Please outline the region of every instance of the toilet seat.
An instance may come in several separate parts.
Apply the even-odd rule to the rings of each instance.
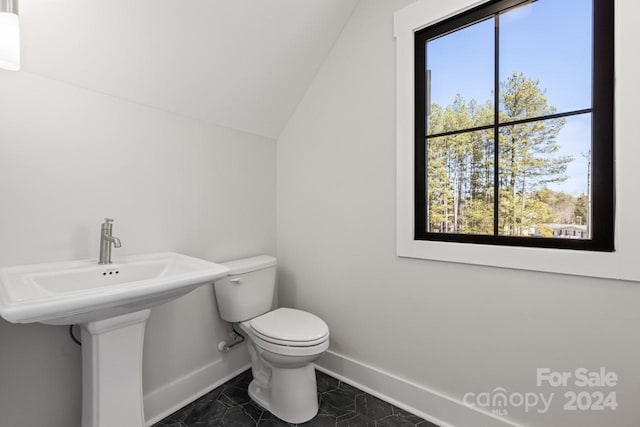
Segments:
[[[324,353],[329,347],[328,335],[325,340],[317,344],[309,346],[290,346],[273,343],[262,339],[251,331],[251,339],[256,346],[272,353],[284,356],[294,356],[303,357],[317,355]]]
[[[322,343],[328,340],[328,334],[318,339],[310,341],[291,341],[279,339],[272,337],[265,336],[259,333],[252,329],[253,336],[258,338],[266,342],[277,345],[291,347],[309,347],[317,345]]]
[[[287,308],[280,308],[249,320],[249,324],[252,334],[259,340],[280,346],[293,347],[312,347],[323,343],[329,339],[329,331],[328,327],[324,321],[318,317],[310,313],[304,311]]]

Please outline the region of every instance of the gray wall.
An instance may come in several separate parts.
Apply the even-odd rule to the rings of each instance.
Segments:
[[[99,226],[105,216],[115,217],[114,234],[122,239],[123,249],[114,249],[114,256],[149,252],[172,251],[216,261],[264,253],[275,253],[275,140],[210,125],[22,72],[3,74],[0,83],[0,201],[0,266],[97,257]],[[68,337],[66,328],[40,325],[13,325],[0,319],[0,426],[28,426],[74,427],[80,424],[80,350]],[[219,319],[211,286],[205,286],[176,301],[153,309],[147,328],[144,361],[144,383],[145,395],[167,387],[194,372],[217,362],[217,381],[249,361],[243,351],[223,356],[216,350],[217,342],[227,338],[226,325]],[[172,406],[199,391],[188,386],[173,393]]]
[[[562,370],[603,367],[616,372],[620,380],[616,389],[619,406],[616,411],[576,413],[562,410],[565,390],[559,390],[550,412],[544,415],[510,409],[508,420],[532,426],[638,426],[640,385],[638,326],[640,322],[640,287],[635,283],[399,258],[395,254],[395,42],[393,36],[393,12],[408,4],[409,0],[362,0],[278,142],[278,247],[281,304],[309,310],[324,318],[331,328],[331,351],[462,401],[464,393],[490,391],[501,386],[512,392],[555,391],[536,388],[536,368]],[[638,40],[638,29],[629,19],[619,24],[619,40]],[[638,8],[629,0],[616,2],[620,16],[635,16]],[[626,63],[637,56],[629,43],[618,52],[618,61]],[[619,102],[630,106],[639,93],[625,93]],[[637,141],[618,141],[620,145]]]

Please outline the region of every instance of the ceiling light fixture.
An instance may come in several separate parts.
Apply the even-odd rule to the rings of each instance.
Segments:
[[[18,11],[18,0],[0,0],[0,68],[8,70],[16,71],[20,69],[20,37]]]

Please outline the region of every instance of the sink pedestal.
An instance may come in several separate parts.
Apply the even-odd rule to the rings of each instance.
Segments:
[[[146,309],[104,320],[95,321],[82,324],[82,377],[83,391],[82,414],[82,427],[145,427],[142,382],[142,359],[145,325],[150,313],[150,309]]]

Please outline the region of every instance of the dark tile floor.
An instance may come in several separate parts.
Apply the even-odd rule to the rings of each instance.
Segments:
[[[301,426],[338,427],[407,427],[412,426],[433,427],[437,426],[325,374],[316,371],[320,405],[319,413],[316,417]],[[176,412],[152,427],[203,427],[215,426],[234,427],[257,426],[264,427],[293,425],[280,420],[251,401],[246,390],[252,378],[251,371],[248,370],[238,376]]]

